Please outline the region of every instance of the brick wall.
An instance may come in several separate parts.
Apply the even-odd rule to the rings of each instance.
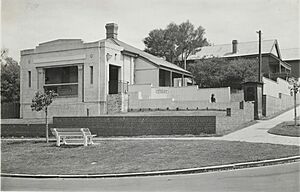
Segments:
[[[97,134],[99,136],[129,136],[152,135],[182,135],[187,134],[198,135],[202,133],[212,134],[216,132],[216,116],[100,116],[98,117],[54,117],[53,121],[54,127],[88,127],[93,134]]]
[[[225,114],[222,116],[217,116],[216,123],[216,133],[219,134],[225,134],[233,130],[238,127],[250,122],[254,120],[254,104],[250,102],[243,102],[243,109],[237,108],[231,108],[231,116],[226,116]]]
[[[168,109],[166,108],[173,109],[177,109],[175,108],[184,109],[207,109],[205,108],[212,109],[224,109],[229,108],[238,109],[239,107],[239,102],[220,102],[212,103],[205,101],[191,101],[193,100],[181,101],[173,100],[169,98],[161,99],[137,99],[138,97],[136,93],[130,93],[129,98],[129,110],[134,109],[132,110],[141,109],[149,109],[147,108],[154,109],[158,109],[156,108],[163,109]]]
[[[274,115],[291,108],[294,106],[294,100],[293,96],[286,95],[282,94],[281,97],[282,98],[272,97],[274,96],[264,95],[263,98],[263,115],[267,117]],[[297,99],[297,104],[300,104],[299,95],[299,93]]]
[[[27,137],[45,137],[45,124],[1,124],[1,136],[4,137]],[[54,126],[51,124],[49,124],[50,129],[52,127]],[[49,129],[49,135],[51,135],[50,131]]]

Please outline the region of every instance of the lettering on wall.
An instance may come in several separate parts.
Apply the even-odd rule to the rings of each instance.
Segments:
[[[168,94],[169,92],[169,90],[165,89],[157,89],[156,92],[156,94]]]

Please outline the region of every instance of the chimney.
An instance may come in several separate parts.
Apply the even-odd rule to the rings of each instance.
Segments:
[[[106,39],[110,38],[117,39],[118,25],[114,23],[109,23],[105,25],[106,31]]]
[[[236,40],[232,40],[232,53],[237,53],[238,51],[238,41]]]

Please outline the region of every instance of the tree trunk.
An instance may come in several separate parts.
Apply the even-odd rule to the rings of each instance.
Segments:
[[[46,129],[46,143],[50,142],[49,141],[48,134],[48,126],[47,113],[47,107],[46,107],[45,111],[45,115]]]
[[[297,111],[296,110],[297,106],[296,99],[296,95],[297,93],[295,87],[294,90],[294,123],[296,127],[297,123]]]

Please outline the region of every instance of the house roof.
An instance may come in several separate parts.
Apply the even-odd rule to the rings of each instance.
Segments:
[[[282,60],[284,61],[299,60],[300,60],[300,48],[291,48],[289,49],[281,49]]]
[[[250,42],[238,42],[237,47],[237,53],[233,53],[232,50],[232,44],[227,44],[208,46],[202,47],[194,54],[189,56],[187,60],[191,60],[198,59],[213,57],[234,57],[250,55],[258,54],[258,41],[254,41]],[[263,40],[261,46],[262,44],[261,48],[262,54],[272,53],[280,58],[281,58],[278,46],[278,44],[277,40]]]
[[[154,56],[146,52],[134,47],[123,42],[117,39],[115,39],[109,38],[111,39],[107,39],[107,40],[116,44],[124,48],[124,50],[129,52],[134,53],[147,60],[148,60],[153,63],[159,66],[160,66],[176,70],[187,74],[191,74],[189,71],[185,70],[182,68],[176,65],[164,60],[164,59]]]

